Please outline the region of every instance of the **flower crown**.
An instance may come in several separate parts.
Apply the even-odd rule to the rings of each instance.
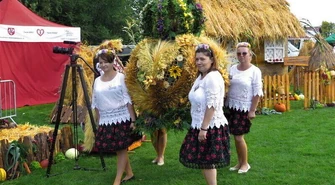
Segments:
[[[121,60],[119,58],[116,54],[114,49],[102,49],[98,51],[96,55],[96,57],[97,57],[102,54],[106,54],[111,55],[111,53],[114,57],[113,63],[113,67],[119,72],[123,73],[124,69],[124,67]]]
[[[200,49],[208,50],[208,51],[212,53],[212,52],[209,45],[207,44],[198,44],[196,47],[196,51]]]
[[[250,43],[246,42],[241,42],[237,44],[236,47],[236,48],[243,47],[251,48],[251,47]]]
[[[111,54],[115,55],[115,50],[111,49],[102,49],[98,51],[97,54],[97,55],[106,54]]]

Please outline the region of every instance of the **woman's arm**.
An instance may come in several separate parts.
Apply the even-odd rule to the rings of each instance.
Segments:
[[[128,103],[127,102],[127,106],[131,119],[131,123],[130,127],[134,129],[135,127],[134,122],[135,124],[136,119],[136,115],[134,110],[134,106],[132,104]]]
[[[198,138],[201,141],[206,139],[206,136],[207,132],[210,122],[214,115],[214,111],[215,111],[214,107],[213,107],[208,108],[207,106],[205,113],[201,128],[200,129],[200,130]]]
[[[260,100],[260,96],[258,95],[254,96],[253,95],[252,102],[250,109],[248,113],[248,118],[251,119],[255,118],[256,115],[255,114],[258,104],[259,100]]]

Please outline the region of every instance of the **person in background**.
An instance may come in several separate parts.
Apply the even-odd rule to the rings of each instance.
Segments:
[[[151,135],[152,144],[155,150],[156,154],[157,154],[155,159],[151,162],[154,164],[158,164],[156,165],[160,166],[164,165],[164,155],[167,143],[167,130],[165,129],[160,129],[158,130],[157,130],[153,133]]]
[[[251,125],[251,121],[255,116],[256,109],[261,96],[263,96],[262,85],[262,77],[260,69],[251,63],[253,53],[251,49],[251,45],[246,42],[242,42],[237,44],[236,48],[237,52],[237,56],[239,63],[232,66],[229,71],[230,84],[225,105],[229,112],[227,118],[228,118],[230,134],[234,135],[234,139],[236,148],[238,161],[235,166],[230,168],[230,171],[238,171],[238,173],[247,173],[251,167],[248,162],[248,154],[247,145],[243,135],[249,133]]]
[[[198,69],[198,76],[193,85],[188,95],[189,100],[191,104],[191,115],[192,121],[190,129],[189,129],[181,146],[179,157],[180,162],[186,167],[190,168],[201,169],[204,177],[208,185],[217,185],[217,168],[221,168],[229,165],[230,161],[230,148],[229,139],[228,122],[223,112],[225,89],[224,79],[218,69],[218,64],[209,45],[205,44],[199,44],[196,48],[196,53],[195,62]]]
[[[103,72],[101,76],[97,77],[94,81],[92,99],[92,108],[96,111],[98,128],[97,131],[95,145],[101,152],[116,152],[117,156],[117,170],[113,185],[117,185],[135,178],[130,163],[127,150],[128,148],[134,141],[131,136],[134,128],[134,124],[136,117],[128,91],[125,82],[125,78],[124,74],[117,71],[115,66],[118,65],[116,60],[115,51],[108,49],[99,50],[97,55],[99,62],[99,66]],[[123,173],[127,173],[122,180]]]

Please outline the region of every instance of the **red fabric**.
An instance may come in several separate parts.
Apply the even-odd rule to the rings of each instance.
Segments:
[[[0,61],[1,65],[0,72],[0,78],[3,80],[13,80],[16,85],[16,89],[17,107],[28,105],[33,105],[56,102],[59,97],[59,91],[62,81],[62,75],[65,70],[65,66],[69,61],[69,57],[65,55],[55,54],[52,52],[53,46],[59,45],[64,46],[62,43],[27,43],[5,42],[0,42],[0,52],[1,50]]]
[[[3,0],[1,1],[0,2],[0,24],[16,25],[25,26],[49,26],[62,27],[66,27],[66,26],[51,22],[37,15],[27,8],[17,0]]]
[[[51,43],[45,42],[41,43],[13,42],[8,42],[0,41],[0,79],[5,80],[13,80],[16,85],[16,89],[17,107],[28,105],[33,105],[56,102],[59,97],[59,91],[62,80],[62,75],[65,70],[65,65],[69,62],[69,58],[67,55],[55,54],[52,52],[53,46],[70,47],[61,43]],[[27,26],[44,26],[67,27],[49,21],[42,18],[32,12],[18,1],[16,0],[2,0],[0,3],[0,24]]]

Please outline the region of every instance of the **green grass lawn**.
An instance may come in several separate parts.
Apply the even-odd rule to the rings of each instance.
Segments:
[[[246,175],[228,171],[228,167],[218,170],[218,185],[335,185],[335,152],[334,141],[335,108],[321,108],[313,110],[303,110],[301,101],[291,102],[291,110],[281,115],[259,115],[254,119],[251,131],[246,137],[249,153],[249,162],[252,168]],[[150,142],[143,142],[142,146],[129,153],[131,162],[136,179],[125,184],[132,185],[204,185],[205,183],[200,170],[186,168],[178,162],[179,149],[186,132],[176,132],[170,131],[168,135],[168,144],[165,156],[165,166],[158,166],[150,163],[155,154]],[[67,159],[59,163],[52,165],[50,177],[46,177],[46,169],[34,170],[31,174],[24,174],[18,179],[3,182],[4,185],[45,185],[49,184],[70,185],[103,185],[112,184],[116,170],[116,155],[104,155],[107,171],[102,171],[99,155],[95,154],[82,154],[77,162]],[[39,125],[49,125],[49,117],[53,104],[19,108],[15,120],[19,123],[28,122]],[[236,154],[233,141],[231,147],[231,166],[236,164]],[[85,168],[92,168],[98,171],[73,170],[76,165]]]

